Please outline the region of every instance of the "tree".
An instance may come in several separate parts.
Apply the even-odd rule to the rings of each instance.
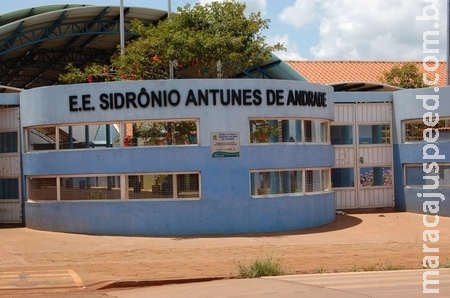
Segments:
[[[178,8],[176,13],[161,21],[156,25],[146,26],[137,19],[132,22],[131,30],[141,36],[137,39],[128,42],[123,56],[118,50],[111,58],[111,66],[91,66],[82,71],[71,66],[68,69],[68,73],[60,76],[60,81],[68,83],[77,83],[91,81],[153,79],[166,79],[170,77],[169,64],[174,65],[174,77],[179,78],[224,78],[233,77],[243,70],[255,65],[260,65],[269,59],[272,52],[285,49],[282,44],[268,45],[262,33],[262,29],[267,29],[270,20],[261,18],[261,13],[251,13],[247,18],[244,13],[247,5],[231,0],[220,2],[216,1],[203,5],[197,3],[192,7],[189,3],[183,8]]]
[[[120,47],[111,58],[111,65],[91,65],[81,70],[70,64],[66,67],[67,73],[60,75],[59,80],[65,83],[79,83],[118,80],[139,80],[170,79],[170,73],[169,64],[173,65],[174,78],[227,78],[236,76],[243,70],[255,65],[260,65],[269,59],[272,52],[285,49],[282,44],[268,45],[261,31],[268,28],[269,20],[261,18],[261,13],[251,13],[247,18],[244,13],[246,5],[232,0],[221,2],[214,2],[203,5],[198,3],[193,6],[188,4],[183,8],[178,8],[176,14],[172,14],[166,19],[161,21],[156,25],[147,26],[137,19],[132,22],[131,31],[139,34],[140,37],[127,43],[125,53],[121,54]],[[192,121],[178,122],[150,123],[143,125],[133,125],[133,136],[125,136],[125,143],[135,147],[138,143],[138,139],[149,145],[192,143],[192,132],[196,130],[196,123]]]
[[[388,71],[383,72],[383,76],[380,79],[381,82],[390,85],[408,89],[421,88],[430,87],[424,83],[423,78],[423,74],[419,72],[419,70],[416,64],[412,62],[408,62],[401,66],[397,65],[393,67]]]

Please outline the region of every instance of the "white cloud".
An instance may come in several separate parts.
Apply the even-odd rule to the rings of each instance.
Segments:
[[[242,0],[238,2],[242,2],[245,3],[247,7],[246,10],[248,12],[252,12],[254,13],[261,12],[261,15],[265,15],[266,14],[267,6],[267,1],[265,0]]]
[[[320,38],[319,44],[309,49],[315,60],[330,60],[334,59],[347,60],[359,60],[363,59],[374,60],[421,60],[427,55],[423,55],[423,33],[426,31],[439,30],[439,53],[437,57],[442,60],[445,55],[446,31],[446,20],[445,16],[446,10],[444,2],[437,3],[440,12],[439,29],[435,29],[433,21],[416,21],[416,16],[422,15],[422,11],[425,6],[431,4],[419,1],[403,0],[393,0],[389,1],[381,0],[364,1],[344,0],[327,0],[320,5],[320,26],[319,30]],[[437,39],[437,36],[428,36],[432,39]],[[428,48],[437,48],[434,44]],[[434,14],[430,9],[428,15]]]
[[[269,36],[266,38],[266,42],[270,45],[272,45],[278,43],[278,42],[284,44],[284,45],[287,50],[285,51],[280,51],[274,52],[274,54],[283,60],[306,60],[305,58],[301,56],[300,51],[298,46],[295,42],[291,42],[289,37],[287,33],[282,36],[278,35],[274,36]]]
[[[296,0],[293,6],[285,7],[282,11],[278,16],[281,22],[286,24],[291,25],[298,29],[311,22],[315,20],[319,17],[319,13],[318,9],[321,2],[324,2],[321,0]]]
[[[254,13],[261,12],[261,16],[266,14],[267,5],[267,1],[265,0],[240,0],[237,2],[245,3],[246,5],[246,13],[250,13],[252,12]],[[201,1],[197,1],[203,5],[214,1],[224,1],[222,0],[199,0]]]

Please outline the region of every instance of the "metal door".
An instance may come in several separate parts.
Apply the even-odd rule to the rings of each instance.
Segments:
[[[392,111],[390,103],[357,103],[355,104],[335,104],[335,120],[332,124],[331,142],[335,145],[335,153],[336,163],[332,170],[332,182],[336,197],[336,209],[387,207],[394,207],[394,193],[392,172],[393,162],[393,152],[391,138]]]
[[[20,142],[19,129],[20,125],[19,121],[19,108],[5,108],[0,110],[0,153],[0,223],[22,223],[22,210],[20,184]]]

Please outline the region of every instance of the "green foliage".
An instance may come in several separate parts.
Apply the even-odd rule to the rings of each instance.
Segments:
[[[252,143],[268,143],[270,139],[271,136],[277,136],[279,131],[278,126],[277,124],[269,124],[269,120],[251,120],[250,124],[255,126],[254,130],[250,133],[250,138]]]
[[[93,200],[105,200],[107,199],[107,195],[103,195],[101,190],[96,193],[97,192],[91,192],[91,196],[90,199]]]
[[[115,73],[109,73],[110,67],[99,66],[95,65],[82,71],[71,66],[67,68],[68,73],[60,76],[60,81],[67,83],[74,83],[112,80],[169,79],[169,64],[174,65],[174,77],[202,78],[233,77],[241,71],[254,65],[262,64],[270,58],[272,51],[285,50],[283,44],[268,45],[261,31],[268,28],[269,20],[261,18],[261,13],[251,13],[247,18],[244,13],[246,5],[232,0],[220,2],[216,1],[202,5],[198,2],[192,7],[189,3],[183,8],[178,8],[176,13],[161,21],[156,25],[146,26],[137,19],[132,22],[131,30],[141,36],[127,43],[124,56],[118,51],[111,57],[111,67]]]
[[[133,124],[133,134],[134,138],[131,139],[131,146],[137,146],[138,142],[142,142],[144,146],[154,145],[192,144],[192,137],[196,132],[196,121],[174,121],[172,122],[160,122],[138,123]]]
[[[267,255],[263,258],[258,258],[250,262],[241,263],[243,262],[238,263],[239,275],[240,278],[255,278],[263,276],[275,276],[287,274],[285,270],[282,263],[283,260],[279,258],[275,258],[271,255]]]
[[[93,64],[87,67],[83,70],[77,69],[79,68],[74,67],[72,63],[69,63],[65,68],[67,72],[66,74],[59,74],[59,81],[70,84],[90,82],[98,82],[109,81],[114,79],[109,73],[109,67],[105,65],[102,66],[97,64]]]
[[[380,79],[381,82],[390,85],[408,89],[421,88],[430,87],[424,83],[423,78],[423,74],[418,72],[419,70],[416,64],[412,62],[408,62],[400,66],[396,66],[392,67],[390,71],[385,71]]]

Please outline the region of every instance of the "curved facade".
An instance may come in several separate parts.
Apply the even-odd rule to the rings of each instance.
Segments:
[[[335,203],[330,181],[330,170],[334,163],[334,149],[329,140],[329,124],[334,115],[332,87],[303,82],[274,80],[237,79],[233,80],[177,80],[100,83],[47,87],[24,91],[20,95],[21,130],[24,140],[22,158],[24,192],[27,199],[25,206],[26,225],[31,228],[56,231],[97,234],[144,235],[188,235],[246,233],[284,231],[312,227],[332,222],[335,217]],[[157,126],[158,134],[149,134]]]
[[[393,93],[394,127],[393,131],[394,141],[395,196],[397,209],[407,211],[419,213],[428,212],[424,207],[424,200],[439,201],[439,215],[450,216],[450,202],[439,197],[439,193],[446,197],[450,197],[450,138],[449,134],[450,106],[445,102],[450,96],[450,87],[440,87],[398,91]],[[428,127],[432,129],[432,133],[427,135],[430,140],[425,140],[423,131]],[[435,123],[424,124],[424,120]]]

